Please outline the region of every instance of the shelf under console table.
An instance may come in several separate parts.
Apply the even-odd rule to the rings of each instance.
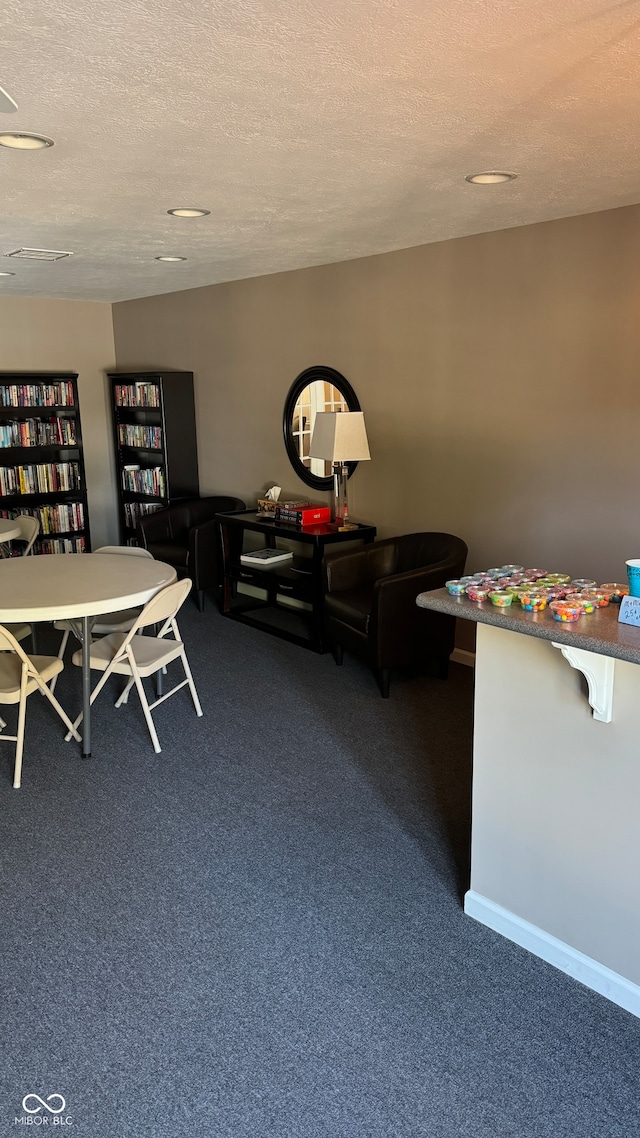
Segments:
[[[342,531],[330,523],[301,528],[257,516],[254,509],[231,514],[222,513],[216,516],[221,528],[223,558],[222,611],[226,616],[321,653],[325,651],[324,620],[324,557],[329,545],[334,552],[341,544],[358,541],[368,544],[377,536],[375,526],[359,524],[356,528]],[[244,564],[240,560],[244,547],[246,534],[262,535],[264,547],[274,548],[285,543],[300,547],[292,559],[263,568]],[[263,592],[267,595],[263,598],[237,593],[239,584]],[[298,607],[289,605],[291,601],[298,603]]]

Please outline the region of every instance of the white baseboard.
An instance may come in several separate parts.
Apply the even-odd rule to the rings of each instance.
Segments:
[[[601,964],[479,894],[470,890],[465,894],[464,909],[466,914],[509,939],[634,1015],[640,1018],[640,986],[630,981]]]
[[[451,662],[462,664],[466,666],[475,667],[475,653],[464,649],[455,648],[450,657]]]

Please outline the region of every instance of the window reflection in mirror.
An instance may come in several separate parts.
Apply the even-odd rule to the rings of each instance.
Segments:
[[[316,413],[325,412],[351,412],[360,410],[360,405],[355,392],[346,378],[333,368],[323,365],[315,365],[302,371],[294,381],[285,399],[283,418],[283,432],[286,451],[296,474],[307,485],[319,491],[330,491],[333,484],[330,463],[320,459],[312,459],[309,455]],[[358,463],[347,463],[350,475]]]
[[[347,412],[349,408],[343,395],[329,380],[317,380],[304,387],[296,402],[293,413],[292,432],[297,454],[302,463],[311,473],[320,477],[331,477],[331,463],[323,459],[311,458],[309,453],[315,417],[318,412]]]

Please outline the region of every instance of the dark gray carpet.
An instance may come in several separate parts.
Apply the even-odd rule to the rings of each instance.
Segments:
[[[209,604],[203,616],[188,602],[181,622],[206,717],[197,719],[184,691],[156,712],[163,754],[154,755],[136,698],[118,712],[105,692],[94,710],[94,759],[84,763],[39,695],[30,697],[23,788],[12,791],[7,758],[0,749],[2,1008],[2,1082],[0,1134],[24,1131],[22,1100],[28,1094],[65,1096],[65,1113],[30,1116],[72,1120],[57,1133],[222,1138],[638,1138],[640,1021],[463,915],[460,898],[467,883],[472,679],[469,669],[453,666],[449,682],[416,676],[394,681],[389,701],[381,700],[370,672],[351,659],[339,670],[332,661],[221,618]],[[77,710],[80,673],[69,664],[57,688],[64,705]]]

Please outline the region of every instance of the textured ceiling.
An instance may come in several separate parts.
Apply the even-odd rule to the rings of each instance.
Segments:
[[[0,116],[0,129],[35,131],[54,138],[55,147],[34,153],[0,149],[0,255],[22,246],[74,251],[74,257],[48,264],[0,259],[0,269],[17,274],[0,280],[0,294],[119,300],[341,260],[640,201],[640,23],[637,3],[593,0],[361,0],[191,0],[109,0],[22,0],[3,29],[0,81],[20,106],[17,114]],[[466,173],[502,168],[519,173],[516,182],[487,188],[467,184]],[[199,220],[170,219],[165,210],[180,205],[203,205],[211,215]],[[161,265],[153,258],[163,254],[182,254],[187,262]]]

